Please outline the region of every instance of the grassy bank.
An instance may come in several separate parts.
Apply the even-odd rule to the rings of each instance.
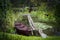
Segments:
[[[52,36],[45,38],[38,37],[34,36],[24,36],[15,34],[3,33],[0,32],[0,40],[60,40],[60,36]]]

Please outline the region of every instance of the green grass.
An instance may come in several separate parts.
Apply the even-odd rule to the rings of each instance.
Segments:
[[[60,36],[50,36],[46,38],[39,37],[33,36],[25,36],[14,34],[5,33],[1,32],[3,33],[0,32],[0,40],[60,40]]]

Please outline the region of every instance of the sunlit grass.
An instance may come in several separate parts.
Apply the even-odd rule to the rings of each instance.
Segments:
[[[44,23],[37,23],[39,22],[35,23],[35,27],[39,29],[40,28],[43,30],[45,30],[49,28],[51,28],[53,27]]]

